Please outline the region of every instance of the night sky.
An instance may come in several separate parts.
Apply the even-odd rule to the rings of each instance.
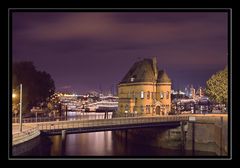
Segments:
[[[134,63],[140,59],[157,56],[158,64],[159,69],[164,69],[172,80],[174,89],[183,88],[188,84],[192,84],[196,87],[205,85],[206,80],[214,73],[224,68],[227,63],[228,44],[227,16],[227,12],[13,12],[12,23],[12,54],[13,62],[18,61],[32,61],[38,70],[43,70],[50,73],[55,82],[57,90],[74,92],[79,93],[85,93],[90,90],[99,90],[100,88],[104,91],[111,90],[113,86],[118,84]]]

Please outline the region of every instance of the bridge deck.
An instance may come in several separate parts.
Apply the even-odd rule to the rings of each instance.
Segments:
[[[69,133],[79,133],[86,132],[115,130],[120,129],[141,128],[160,126],[167,125],[178,125],[180,121],[188,121],[188,116],[164,116],[160,117],[138,117],[116,118],[111,119],[91,120],[85,120],[63,121],[42,122],[30,123],[23,123],[26,125],[37,126],[39,130],[40,130],[45,133],[50,134],[60,134],[62,130],[66,130],[68,134]]]

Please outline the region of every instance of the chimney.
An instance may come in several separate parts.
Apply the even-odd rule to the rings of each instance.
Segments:
[[[153,63],[153,66],[155,79],[156,81],[158,76],[157,61],[157,57],[155,55],[152,59]]]

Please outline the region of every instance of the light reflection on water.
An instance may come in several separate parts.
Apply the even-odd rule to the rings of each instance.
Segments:
[[[92,155],[97,156],[106,155],[110,155],[113,153],[111,152],[112,146],[112,132],[108,131],[108,132],[89,133],[79,134],[75,134],[67,135],[65,142],[66,149],[65,154],[68,155],[86,155],[90,156]],[[53,155],[56,154],[58,155],[58,153],[52,153]]]
[[[183,155],[191,156],[191,151],[185,151],[164,149],[156,147],[153,147],[149,145],[144,145],[138,144],[128,141],[124,138],[117,136],[111,131],[107,131],[105,132],[98,132],[75,134],[67,134],[65,140],[66,141],[62,141],[61,135],[57,135],[48,137],[41,136],[40,144],[32,150],[21,155],[24,156],[90,156],[88,157],[95,156],[145,156],[185,156]],[[198,155],[205,156],[215,156],[215,153],[205,152],[195,152],[195,155],[200,156]],[[141,139],[137,139],[137,141],[141,141]]]

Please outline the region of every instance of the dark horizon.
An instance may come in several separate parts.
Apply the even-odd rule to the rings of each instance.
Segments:
[[[165,69],[172,81],[172,89],[183,89],[187,84],[192,84],[196,87],[201,86],[205,87],[206,80],[210,78],[212,74],[223,69],[227,65],[228,53],[228,16],[227,12],[13,12],[12,19],[12,54],[13,62],[20,61],[32,61],[38,70],[45,71],[51,75],[55,82],[56,90],[63,90],[79,93],[85,93],[90,90],[99,90],[100,88],[105,91],[110,90],[119,83],[134,63],[140,59],[157,56],[158,65],[159,69]]]

